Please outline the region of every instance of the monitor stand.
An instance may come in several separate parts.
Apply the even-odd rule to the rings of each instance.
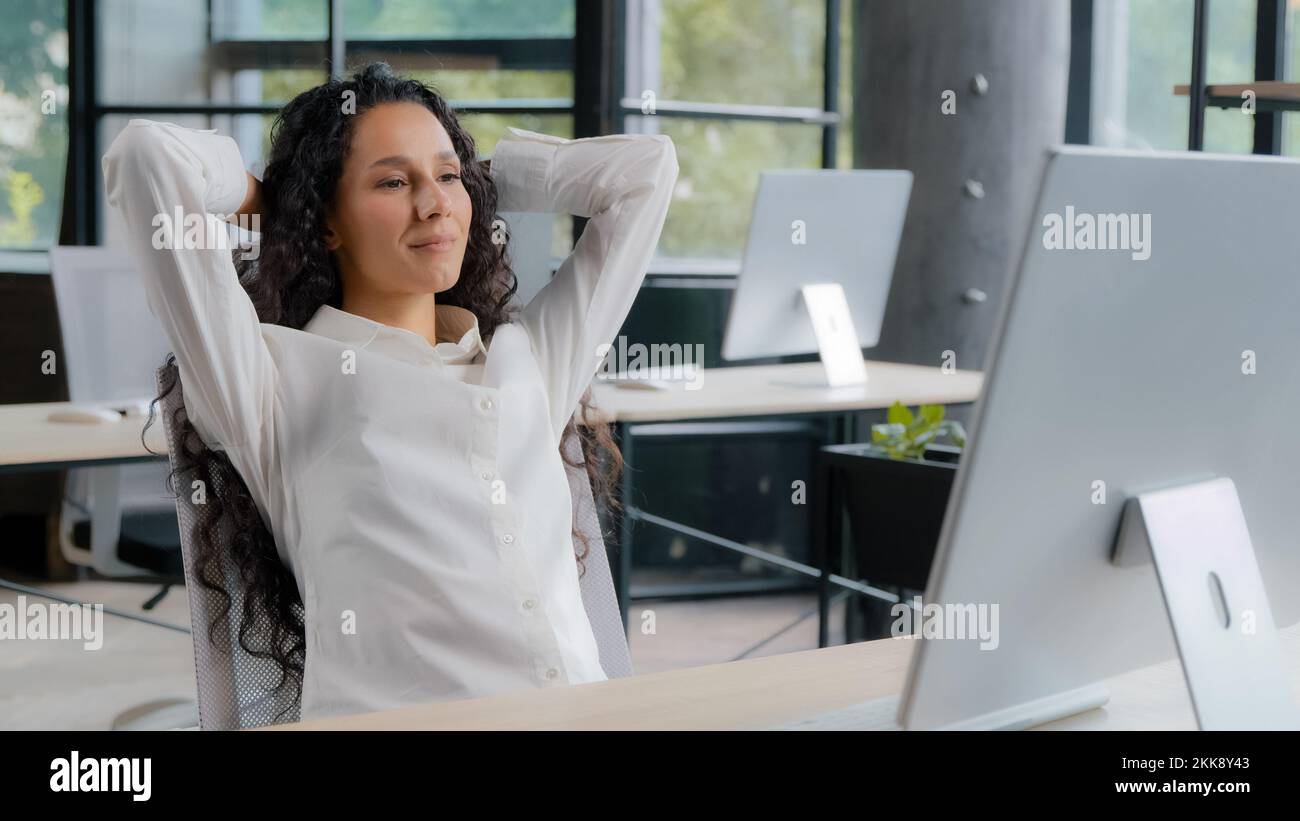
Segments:
[[[1286,675],[1282,651],[1234,482],[1223,477],[1135,495],[1126,502],[1111,561],[1122,568],[1154,564],[1199,725],[1202,730],[1300,729],[1300,711]]]
[[[825,389],[830,388],[843,388],[860,393],[867,383],[867,370],[843,287],[837,282],[802,285],[801,289],[802,301],[807,311],[817,340],[819,355],[824,371],[822,378],[800,379],[784,377],[773,381],[773,384],[790,387]]]
[[[1229,478],[1218,478],[1135,495],[1127,501],[1110,561],[1123,569],[1154,563],[1198,723],[1202,730],[1300,729],[1300,712],[1286,676],[1282,652],[1234,484]],[[1109,700],[1106,687],[1100,682],[946,725],[942,729],[1024,729],[1101,706]]]
[[[935,729],[970,731],[1007,731],[1024,730],[1104,706],[1109,700],[1109,689],[1099,683],[1095,683],[1061,693],[1057,693],[986,714],[945,725]]]

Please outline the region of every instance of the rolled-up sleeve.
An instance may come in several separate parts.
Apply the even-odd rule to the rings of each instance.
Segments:
[[[225,231],[218,219],[237,211],[247,192],[247,177],[236,142],[227,136],[136,118],[115,139],[101,161],[108,201],[124,223],[127,249],[139,268],[151,311],[158,318],[173,348],[183,384],[188,417],[208,445],[226,450],[260,503],[266,499],[266,462],[274,455],[270,443],[277,368],[265,343],[255,308],[239,282],[228,243],[203,242],[203,248],[189,248],[181,241],[185,226],[175,224],[176,217],[202,219],[207,237],[208,214]],[[164,219],[171,224],[172,242],[159,242]]]
[[[615,135],[569,140],[515,128],[498,142],[490,170],[498,188],[500,211],[565,213],[590,218],[580,238],[551,281],[523,308],[519,321],[528,335],[548,389],[552,429],[558,440],[603,359],[604,346],[613,342],[634,301],[660,237],[679,170],[673,142],[665,135]]]

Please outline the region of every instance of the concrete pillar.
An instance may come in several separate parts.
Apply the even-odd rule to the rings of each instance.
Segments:
[[[865,353],[875,359],[940,366],[944,351],[953,351],[958,369],[982,369],[1005,285],[1023,253],[1047,147],[1064,140],[1069,48],[1069,0],[853,0],[854,166],[862,168],[899,168],[913,171],[914,187],[879,346]]]

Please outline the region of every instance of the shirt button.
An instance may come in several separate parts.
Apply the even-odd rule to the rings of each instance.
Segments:
[[[533,609],[536,605],[536,600],[531,598],[524,600],[523,604],[524,608],[529,610]]]
[[[514,540],[513,534],[506,534],[501,537],[502,542],[506,544],[512,544]]]
[[[488,398],[483,398],[480,403],[481,408],[486,411],[491,410],[493,406],[492,400]]]
[[[554,679],[558,676],[559,672],[556,668],[552,667],[546,671],[546,677],[549,679]]]
[[[486,470],[481,473],[481,478],[486,481],[492,479],[492,474]]]

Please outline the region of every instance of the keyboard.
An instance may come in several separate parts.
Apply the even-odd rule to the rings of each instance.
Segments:
[[[898,730],[902,728],[897,724],[897,714],[900,703],[900,696],[895,695],[863,702],[808,718],[791,722],[770,728],[774,730],[830,731],[877,730]]]

